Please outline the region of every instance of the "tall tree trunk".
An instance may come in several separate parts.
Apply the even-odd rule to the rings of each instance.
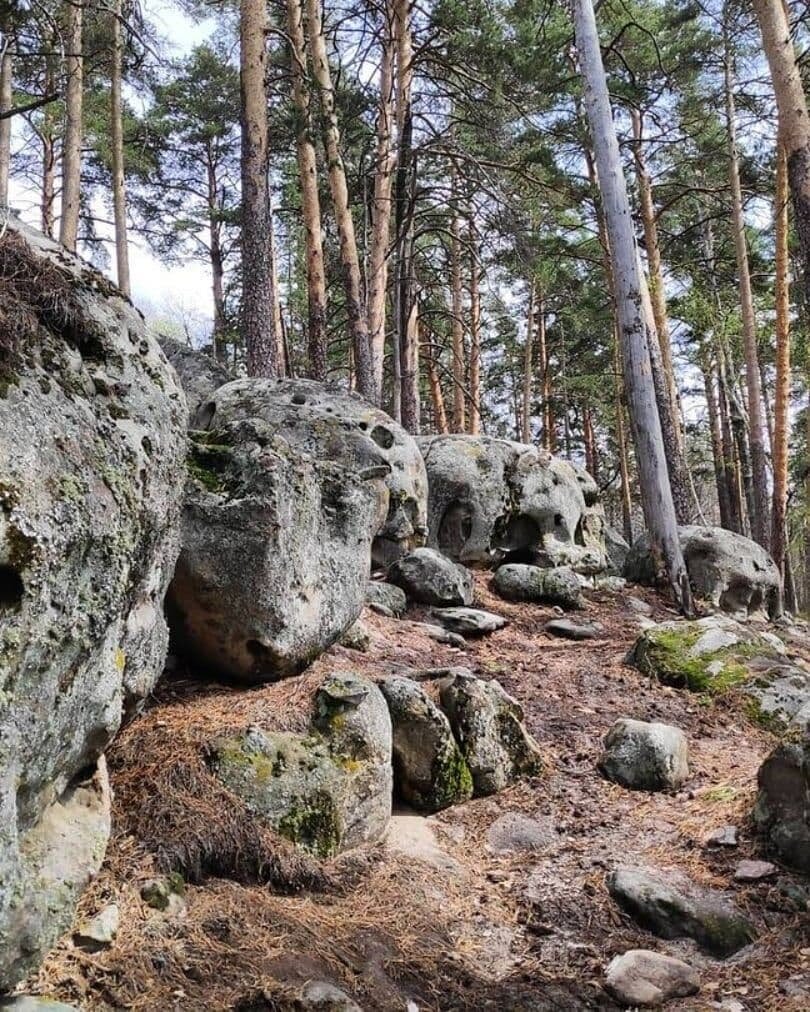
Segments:
[[[128,297],[131,293],[126,212],[126,193],[124,155],[122,97],[121,92],[123,71],[122,0],[115,0],[112,16],[112,56],[110,86],[110,134],[112,161],[112,180],[117,279],[119,289]]]
[[[11,158],[11,117],[0,119],[0,208],[9,208],[9,185]],[[2,58],[0,58],[0,111],[6,112],[12,109],[13,102],[12,78],[13,66],[13,54],[10,36],[5,33],[2,45]]]
[[[789,259],[788,182],[787,156],[784,146],[780,143],[777,148],[775,208],[775,308],[776,374],[774,408],[772,527],[771,538],[771,551],[785,583],[787,554],[787,506],[790,379],[790,326]]]
[[[376,396],[372,358],[367,321],[363,304],[360,264],[344,166],[331,72],[328,61],[322,22],[320,0],[307,0],[307,15],[313,75],[318,90],[321,108],[324,143],[327,158],[330,189],[340,244],[341,261],[343,270],[349,331],[352,343],[357,389],[364,397],[373,402]]]
[[[736,447],[736,440],[734,430],[732,406],[734,395],[729,381],[727,361],[722,341],[718,339],[716,345],[718,380],[718,402],[723,440],[724,468],[728,485],[730,511],[731,529],[739,533],[745,533],[745,512],[742,493],[743,482]]]
[[[62,183],[60,231],[60,243],[74,253],[77,244],[80,201],[83,123],[83,0],[71,0],[67,5],[67,23],[65,35],[67,80],[65,96],[65,125],[62,156]]]
[[[574,0],[573,6],[577,47],[584,84],[584,99],[596,156],[600,187],[611,246],[623,368],[633,430],[643,505],[653,551],[660,557],[676,600],[685,613],[692,614],[691,590],[681,550],[650,366],[650,342],[657,339],[647,328],[641,303],[643,279],[639,270],[639,260],[617,138],[613,121],[597,29],[591,0]]]
[[[583,408],[583,432],[586,469],[593,478],[598,481],[599,464],[595,430],[590,405],[585,404]]]
[[[423,358],[426,364],[426,369],[433,410],[433,419],[436,430],[439,434],[447,434],[449,430],[448,422],[438,368],[437,356],[429,342],[425,342],[421,346]]]
[[[479,434],[481,426],[481,387],[480,378],[481,332],[480,269],[480,251],[473,210],[470,216],[469,238],[470,244],[470,284],[469,288],[470,304],[470,345],[469,368],[469,403],[468,432],[473,435]]]
[[[461,433],[465,432],[465,386],[464,333],[463,320],[460,239],[459,217],[457,207],[457,171],[454,163],[451,169],[451,214],[451,283],[452,305],[452,357],[453,403],[452,423],[454,432]]]
[[[753,0],[753,5],[761,31],[765,53],[768,61],[779,114],[779,134],[786,151],[789,182],[794,209],[795,223],[803,257],[805,289],[810,294],[810,119],[799,66],[791,37],[787,8],[784,0]]]
[[[750,449],[753,486],[751,528],[754,539],[767,550],[770,538],[767,466],[765,446],[756,322],[748,259],[748,253],[743,212],[736,130],[736,112],[733,90],[735,82],[727,22],[725,28],[725,67],[726,114],[729,155],[729,178],[732,207],[732,227],[738,271],[740,296],[748,407]]]
[[[206,159],[208,218],[210,240],[209,247],[209,258],[211,266],[214,316],[213,336],[214,354],[216,360],[225,365],[227,361],[224,280],[224,259],[221,240],[221,223],[219,213],[218,188],[213,152],[209,143]]]
[[[523,382],[522,421],[522,441],[527,444],[532,441],[531,420],[531,413],[533,382],[533,364],[535,307],[535,282],[532,278],[529,283],[528,298],[528,308],[526,322],[526,337],[524,347]]]
[[[386,300],[390,233],[392,185],[394,162],[394,153],[392,140],[394,105],[394,94],[393,90],[395,49],[394,11],[391,2],[386,2],[383,12],[382,42],[376,139],[372,231],[368,285],[368,323],[377,403],[381,403],[382,396],[386,327]]]
[[[272,197],[272,193],[268,192],[270,241],[271,288],[272,296],[273,329],[276,339],[276,375],[282,377],[286,376],[286,361],[287,357],[281,310],[280,291],[278,280],[277,257],[277,250],[275,236],[275,218]]]
[[[420,434],[421,408],[419,382],[419,327],[418,306],[415,301],[410,301],[409,312],[401,342],[402,424],[407,431],[413,434]],[[407,263],[411,263],[409,257]]]
[[[703,373],[705,394],[709,421],[718,505],[721,527],[730,529],[730,516],[729,485],[725,469],[723,443],[718,406],[714,388],[714,377],[711,360],[707,352],[701,355],[701,368]]]
[[[308,336],[307,340],[310,374],[315,380],[324,381],[327,376],[326,312],[327,304],[316,150],[312,136],[310,99],[303,14],[300,0],[287,0],[287,21],[291,55],[292,87],[296,118],[296,148],[301,190],[302,213],[305,235],[308,312]]]
[[[44,234],[52,238],[54,237],[55,216],[54,211],[56,159],[55,132],[55,113],[53,104],[49,104],[44,107],[41,123],[37,131],[41,142],[41,194],[40,211],[41,229]],[[47,53],[44,58],[44,93],[49,94],[53,93],[55,86],[54,58],[53,53],[54,45],[52,36],[46,40]]]
[[[619,351],[619,344],[618,323],[614,320],[613,341],[614,400],[616,436],[619,457],[621,498],[623,533],[626,541],[632,546],[633,540],[632,511],[632,501],[630,487],[630,479],[629,458],[624,417],[624,407],[622,399],[621,374]]]
[[[556,450],[555,427],[552,380],[549,359],[549,352],[547,335],[545,296],[542,288],[538,288],[537,297],[537,323],[538,357],[542,380],[542,444],[545,449],[552,453]]]

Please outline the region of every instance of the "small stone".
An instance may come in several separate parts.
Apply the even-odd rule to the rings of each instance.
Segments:
[[[407,609],[407,598],[405,592],[399,587],[391,583],[383,581],[369,581],[366,590],[366,603],[374,610],[392,617],[401,617]]]
[[[723,847],[736,847],[738,844],[738,831],[736,826],[732,825],[724,825],[712,831],[706,839],[705,845],[710,848]]]
[[[416,623],[415,626],[429,637],[438,643],[454,647],[458,649],[466,650],[467,646],[464,637],[441,626],[429,623]]]
[[[552,820],[541,821],[526,816],[518,812],[508,812],[501,816],[491,825],[487,835],[487,845],[489,850],[497,854],[513,852],[534,853],[545,849],[557,841],[557,837]]]
[[[622,1004],[633,1007],[658,1007],[670,998],[687,997],[700,991],[699,977],[694,969],[681,960],[649,950],[635,949],[614,958],[606,969],[606,989]]]
[[[360,652],[367,652],[371,643],[371,635],[365,624],[359,619],[344,633],[340,641],[342,646]]]
[[[345,991],[326,981],[309,981],[303,988],[297,1006],[308,1012],[312,1010],[323,1010],[323,1012],[362,1012],[361,1008]]]
[[[777,873],[777,869],[775,865],[769,862],[758,860],[743,860],[738,865],[735,871],[734,876],[735,881],[742,882],[756,882],[775,877]]]
[[[504,627],[507,623],[507,619],[493,613],[477,609],[462,607],[438,608],[432,611],[432,615],[447,629],[463,636],[475,636],[486,635]]]
[[[117,935],[119,924],[119,907],[115,904],[110,904],[101,910],[96,916],[80,925],[74,936],[74,940],[78,946],[91,950],[107,947],[112,944]]]
[[[560,618],[548,622],[543,626],[545,632],[555,636],[576,641],[581,641],[593,639],[599,636],[600,630],[592,623],[578,623],[568,619]]]
[[[145,882],[140,891],[141,898],[147,905],[156,910],[170,914],[178,914],[184,912],[186,907],[184,898],[185,884],[182,878],[179,874],[174,873],[162,879],[152,879]]]
[[[688,778],[688,747],[685,735],[679,728],[661,723],[651,723],[628,719],[622,719],[615,722],[604,739],[605,751],[599,761],[599,769],[608,779],[631,789],[655,791],[677,787]]]
[[[629,609],[637,614],[643,615],[648,617],[652,615],[653,609],[651,605],[642,599],[634,596],[630,596],[626,598],[626,604]]]

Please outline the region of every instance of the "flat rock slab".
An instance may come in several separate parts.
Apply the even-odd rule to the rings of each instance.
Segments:
[[[0,1000],[0,1009],[9,1012],[79,1012],[78,1007],[42,997],[21,995],[4,1001]]]
[[[458,877],[463,874],[462,866],[451,856],[442,849],[437,840],[433,826],[427,818],[416,814],[404,813],[394,813],[391,818],[385,842],[388,849],[404,856],[422,861],[439,870]]]
[[[638,949],[629,951],[613,959],[606,969],[606,988],[621,1004],[633,1007],[658,1007],[671,998],[687,997],[700,991],[698,972],[681,960],[649,950]]]
[[[414,628],[428,636],[428,637],[441,644],[465,650],[467,646],[464,637],[441,626],[429,623],[414,623]]]
[[[726,958],[752,942],[756,936],[755,928],[733,904],[717,894],[698,892],[696,888],[688,894],[646,869],[623,867],[610,874],[607,880],[608,890],[615,901],[643,927],[662,938],[669,939],[685,937],[691,938],[704,950],[719,958]]]
[[[583,641],[598,638],[601,632],[599,627],[590,623],[579,623],[566,619],[552,619],[544,625],[544,631],[549,634],[558,637],[576,641]]]
[[[707,847],[711,848],[726,847],[736,847],[738,844],[738,831],[736,826],[732,825],[724,825],[713,830],[706,839],[705,843]]]
[[[457,634],[470,637],[488,634],[502,628],[507,624],[507,620],[501,616],[483,610],[461,607],[433,609],[432,614],[445,628]]]
[[[499,817],[491,826],[487,834],[487,845],[489,850],[498,854],[514,852],[535,853],[546,849],[557,841],[558,837],[552,819],[539,820],[528,817],[518,812],[507,812]]]
[[[772,878],[776,876],[778,870],[776,866],[770,862],[758,860],[742,860],[735,870],[734,877],[735,881],[746,883],[756,882]]]

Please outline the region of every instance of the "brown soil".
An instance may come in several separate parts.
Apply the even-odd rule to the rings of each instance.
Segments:
[[[306,980],[325,979],[347,990],[366,1011],[405,1009],[408,999],[425,1009],[566,1010],[615,1007],[601,987],[606,961],[631,947],[652,948],[685,958],[701,969],[702,994],[667,1006],[674,1009],[722,1008],[723,999],[737,999],[748,1012],[810,1008],[810,926],[783,891],[799,881],[785,871],[771,883],[737,887],[731,877],[739,859],[760,855],[749,822],[758,765],[774,745],[774,735],[749,720],[732,698],[713,702],[652,683],[622,662],[639,629],[623,594],[590,593],[585,616],[604,625],[604,638],[577,644],[551,639],[541,631],[551,609],[506,603],[492,596],[479,574],[477,604],[509,617],[509,626],[463,651],[435,644],[413,623],[426,616],[417,610],[401,621],[365,614],[374,642],[366,655],[336,646],[303,676],[253,691],[165,679],[147,712],[122,732],[109,755],[115,793],[115,830],[103,872],[82,900],[81,917],[115,900],[121,911],[120,935],[109,950],[89,955],[64,939],[29,988],[93,1010],[263,1010],[296,1008],[295,993]],[[456,874],[378,847],[346,856],[322,869],[302,860],[272,836],[258,834],[235,799],[208,779],[201,753],[212,734],[253,723],[275,728],[305,725],[313,689],[331,670],[353,670],[378,678],[399,667],[434,667],[462,664],[498,680],[525,706],[527,724],[543,748],[546,772],[499,795],[447,810],[429,821],[442,848],[459,864]],[[760,940],[737,957],[722,963],[701,955],[690,942],[662,942],[637,928],[611,901],[604,885],[605,872],[623,862],[680,870],[702,884],[728,890],[757,925]],[[603,780],[595,770],[602,738],[616,717],[672,722],[688,732],[693,777],[679,794],[632,793]],[[519,811],[554,826],[554,842],[538,853],[497,855],[487,849],[487,829],[500,814]],[[157,913],[140,901],[140,885],[159,871],[179,867],[188,875],[185,917]],[[708,851],[703,842],[711,830],[729,822],[740,827],[739,847]],[[654,606],[656,619],[670,618],[662,598],[633,589]]]

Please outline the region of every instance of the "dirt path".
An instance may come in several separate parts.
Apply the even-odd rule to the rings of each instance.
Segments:
[[[405,1009],[409,1000],[421,1009],[575,1009],[615,1007],[602,990],[604,966],[614,954],[643,946],[683,957],[701,970],[701,994],[666,1006],[673,1009],[798,1010],[810,1009],[810,926],[800,905],[801,881],[786,873],[771,883],[740,887],[732,881],[735,864],[757,852],[747,821],[754,797],[756,769],[775,741],[770,733],[749,721],[731,700],[712,702],[652,683],[622,662],[638,631],[638,617],[626,606],[626,594],[589,593],[586,616],[603,624],[604,638],[580,643],[549,639],[541,630],[552,610],[506,603],[492,596],[479,575],[477,604],[507,616],[509,626],[463,651],[437,645],[412,623],[423,615],[413,611],[402,621],[366,614],[373,641],[368,654],[333,647],[305,676],[254,691],[166,684],[151,709],[123,733],[110,754],[116,796],[115,832],[103,873],[82,902],[87,914],[114,900],[122,911],[119,937],[110,950],[88,955],[64,941],[38,976],[38,988],[88,1009],[289,1009],[302,982],[325,979],[345,989],[367,1011]],[[201,734],[247,720],[279,728],[300,725],[311,690],[329,670],[354,670],[377,678],[400,666],[421,668],[462,664],[498,680],[524,705],[528,726],[544,750],[545,774],[494,797],[476,800],[426,820],[394,819],[400,843],[338,862],[339,887],[285,897],[260,886],[210,878],[187,888],[183,916],[159,914],[140,901],[140,886],[155,873],[155,859],[136,818],[163,774],[152,744],[169,735],[179,753],[198,748]],[[604,872],[622,863],[682,870],[698,883],[729,890],[760,931],[759,941],[726,963],[708,959],[688,942],[663,942],[637,929],[607,896]],[[680,726],[689,735],[691,779],[678,794],[638,794],[608,783],[595,771],[603,735],[619,716],[662,721]],[[490,827],[507,812],[529,818],[530,850],[497,852]],[[741,843],[734,849],[708,850],[703,842],[711,830],[729,822],[739,827]],[[656,620],[672,617],[654,594],[632,591],[652,604]]]

